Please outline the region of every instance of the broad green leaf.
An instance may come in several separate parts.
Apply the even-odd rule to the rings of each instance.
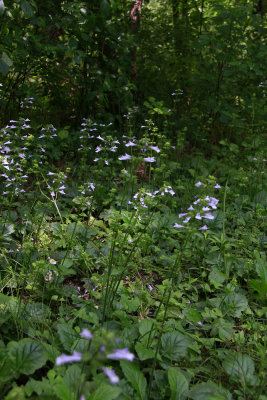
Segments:
[[[74,342],[77,337],[77,335],[73,329],[67,324],[58,324],[58,326],[57,328],[60,339],[61,342],[64,348],[69,352],[71,352],[73,342]]]
[[[4,61],[3,56],[2,57],[0,60],[0,73],[7,74],[9,70],[9,68],[8,64]]]
[[[226,314],[230,315],[234,317],[240,317],[242,312],[247,308],[248,304],[246,297],[244,295],[237,293],[232,293],[228,295],[227,295],[224,300],[222,304],[222,310],[224,314]]]
[[[43,393],[45,393],[45,398],[54,398],[54,389],[51,384],[47,378],[42,378],[42,380],[38,381],[32,378],[30,378],[27,382],[24,388],[26,395],[31,398],[35,398],[32,395],[34,392],[40,396]]]
[[[137,353],[140,360],[143,361],[145,360],[154,358],[155,354],[155,350],[150,349],[146,348],[143,344],[139,342],[139,343],[136,344],[135,349]]]
[[[4,12],[5,8],[4,1],[2,0],[0,0],[0,17]]]
[[[54,390],[56,394],[60,400],[75,400],[75,396],[74,393],[71,392],[71,390],[66,384],[62,383],[56,383],[53,387]]]
[[[145,346],[147,345],[149,336],[151,329],[153,329],[153,324],[155,327],[155,323],[153,320],[149,319],[143,319],[138,325],[138,329],[141,336],[140,340]],[[152,334],[152,338],[153,336],[153,332]]]
[[[27,18],[31,18],[34,14],[33,9],[31,5],[27,0],[23,0],[21,3],[21,8],[23,12]]]
[[[46,363],[47,359],[46,353],[42,345],[36,341],[26,338],[16,342],[12,341],[8,343],[7,347],[10,359],[11,359],[13,364],[13,368],[18,372],[27,375],[34,373],[37,369],[41,368]]]
[[[261,256],[260,253],[256,252],[258,253],[254,252],[256,253],[257,262],[256,260],[255,267],[257,272],[259,276],[263,282],[267,283],[267,265],[266,256],[264,255]]]
[[[5,397],[5,400],[24,400],[26,399],[25,396],[23,387],[22,387],[14,386]]]
[[[0,304],[6,304],[12,300],[14,298],[11,296],[9,296],[2,293],[0,293]]]
[[[46,353],[48,360],[52,362],[54,365],[55,359],[55,358],[59,356],[61,354],[57,348],[49,344],[50,343],[43,342],[42,345]]]
[[[38,322],[43,321],[50,316],[51,311],[49,307],[46,305],[42,303],[39,303],[35,302],[33,303],[27,303],[27,304],[24,310],[26,318],[31,320],[32,321]]]
[[[146,390],[147,384],[146,379],[143,374],[139,369],[139,367],[135,364],[131,363],[127,361],[121,361],[120,364],[124,374],[126,378],[131,384],[137,392],[138,398],[142,400],[146,398]]]
[[[191,341],[190,340],[190,339],[178,332],[168,332],[164,334],[163,335],[161,339],[161,355],[164,356],[173,361],[177,361],[180,358],[185,356],[189,345]]]
[[[5,223],[6,224],[1,224],[0,227],[1,233],[3,236],[7,236],[10,235],[15,232],[15,229],[13,224],[9,224]]]
[[[26,384],[25,387],[25,394],[26,392],[27,396],[31,396],[33,392],[34,392],[40,396],[42,392],[42,388],[39,381],[36,380],[32,378],[30,378]]]
[[[215,336],[216,338],[219,334],[220,339],[224,340],[231,340],[233,336],[234,330],[234,324],[222,318],[215,318],[212,324],[212,328],[211,333],[213,337]]]
[[[125,308],[127,310],[130,312],[135,312],[139,308],[141,303],[139,298],[137,297],[133,298],[129,298],[125,295],[122,295],[121,298],[121,302]]]
[[[5,345],[3,341],[0,341],[0,383],[7,382],[11,380],[12,380],[13,376],[12,371],[12,362],[8,356]]]
[[[61,139],[65,139],[67,138],[69,134],[68,130],[61,129],[63,130],[58,131],[58,134]]]
[[[73,260],[69,258],[66,258],[62,264],[61,263],[60,267],[68,268],[67,269],[71,267],[73,264]]]
[[[96,390],[88,399],[89,400],[113,400],[117,398],[121,392],[121,390],[120,388],[105,384],[106,383],[101,383],[99,387]]]
[[[82,374],[81,369],[79,366],[75,365],[72,365],[68,367],[63,379],[64,382],[66,386],[67,386],[71,389],[79,384],[79,381],[80,383],[83,377],[84,379],[84,374]]]
[[[170,400],[182,400],[186,398],[187,397],[188,389],[188,382],[186,378],[183,374],[178,368],[172,367],[168,369],[168,379],[171,391],[171,396]]]
[[[216,267],[213,267],[212,270],[209,275],[209,279],[212,283],[212,281],[222,284],[226,279],[226,275],[222,272]]]
[[[102,0],[100,4],[100,11],[103,16],[106,17],[109,15],[110,11],[110,6],[108,0]]]
[[[254,202],[257,204],[267,204],[267,194],[265,190],[260,191],[262,192],[257,193],[254,197]]]
[[[248,383],[251,379],[253,376],[255,368],[253,360],[247,355],[246,354],[238,353],[231,353],[227,355],[222,364],[225,370],[233,379],[237,379],[242,381],[243,383],[247,382]]]
[[[1,358],[2,360],[2,355],[4,351],[5,353],[5,345],[3,341],[1,339],[0,341],[0,352]]]
[[[259,280],[249,280],[248,283],[252,289],[253,289],[258,292],[259,296],[262,298],[264,298],[267,294],[267,282]]]
[[[232,398],[231,394],[225,389],[210,381],[207,381],[209,382],[199,384],[194,387],[189,393],[189,397],[194,400],[231,400]]]
[[[194,308],[190,307],[190,308],[185,309],[183,313],[188,320],[192,321],[196,324],[198,322],[202,320],[202,317],[200,313]]]

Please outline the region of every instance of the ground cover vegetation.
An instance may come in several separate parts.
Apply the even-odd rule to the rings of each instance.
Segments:
[[[266,400],[267,193],[266,80],[266,23],[264,1],[170,0],[102,0],[78,1],[0,0],[0,202],[0,378],[1,398],[8,400],[40,399],[57,400],[147,399],[196,400]]]

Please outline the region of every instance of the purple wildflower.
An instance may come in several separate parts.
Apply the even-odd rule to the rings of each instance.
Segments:
[[[124,161],[122,160],[127,160],[131,159],[131,156],[129,154],[125,153],[125,155],[119,157],[119,160]]]
[[[73,351],[73,355],[68,356],[70,355],[63,354],[60,356],[56,358],[56,365],[58,366],[66,363],[77,362],[81,361],[82,357],[82,354],[75,351]]]
[[[127,360],[132,362],[135,356],[133,355],[135,354],[130,353],[128,349],[126,348],[122,349],[117,349],[113,351],[113,353],[107,355],[108,360],[109,359],[118,360]]]
[[[80,334],[83,338],[88,339],[93,339],[93,336],[90,331],[84,328],[83,328]]]
[[[127,147],[137,146],[136,145],[134,142],[130,141],[124,145]]]
[[[200,187],[202,184],[202,182],[200,181],[195,184],[196,187]]]
[[[175,223],[173,227],[174,228],[184,228],[184,226],[177,223]]]
[[[111,383],[116,384],[119,382],[119,378],[118,377],[113,369],[108,369],[110,368],[103,367],[102,369],[105,374],[109,379]]]
[[[199,228],[199,230],[208,230],[209,228],[208,229],[207,225],[202,226],[204,227]]]
[[[189,213],[181,213],[177,216],[180,218],[181,218],[187,215]]]
[[[214,216],[210,213],[206,213],[208,214],[205,214],[203,218],[210,219],[208,220],[213,220],[214,218]]]
[[[160,152],[160,150],[158,146],[149,146],[150,148],[158,153]]]
[[[191,217],[187,217],[187,218],[184,219],[186,220],[183,220],[183,223],[188,223],[190,221]]]
[[[151,162],[151,163],[156,161],[155,157],[149,157],[142,159],[146,162]]]

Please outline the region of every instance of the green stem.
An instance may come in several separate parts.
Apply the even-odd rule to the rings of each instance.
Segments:
[[[106,288],[105,292],[103,309],[102,324],[102,326],[105,320],[105,317],[107,304],[107,300],[109,295],[110,279],[112,268],[112,264],[115,247],[116,240],[118,233],[118,229],[115,234],[114,240],[113,240],[110,253],[108,268],[108,272],[107,279]]]
[[[152,369],[150,374],[150,378],[148,390],[148,399],[149,399],[153,377],[156,366],[157,356],[159,351],[160,343],[163,332],[164,327],[168,309],[174,283],[174,279],[177,275],[179,265],[182,257],[183,251],[185,249],[187,241],[188,241],[191,235],[191,232],[189,232],[185,240],[180,252],[178,252],[178,253],[172,268],[170,278],[171,283],[171,287],[165,289],[164,293],[163,298],[160,305],[161,306],[164,300],[164,296],[169,288],[169,291],[165,307],[163,319],[158,339],[157,344],[155,355],[153,361]],[[153,330],[154,324],[153,324],[151,328],[151,332]],[[157,315],[158,315],[159,310],[158,308],[156,316]],[[149,339],[150,341],[151,334],[149,334]]]

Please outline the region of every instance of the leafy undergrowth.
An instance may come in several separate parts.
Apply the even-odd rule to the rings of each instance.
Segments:
[[[266,331],[267,262],[266,258],[267,218],[266,141],[260,136],[252,141],[243,139],[242,147],[224,140],[214,147],[208,159],[199,149],[192,149],[190,156],[183,154],[181,143],[171,143],[164,134],[159,133],[152,121],[146,121],[138,133],[132,133],[130,122],[127,130],[129,136],[120,136],[113,127],[85,120],[79,132],[69,134],[68,128],[58,131],[51,125],[44,127],[33,126],[28,119],[12,122],[0,132],[1,203],[0,232],[1,281],[0,310],[1,337],[0,346],[0,384],[3,399],[95,400],[110,399],[194,399],[198,400],[255,399],[265,400]]]

